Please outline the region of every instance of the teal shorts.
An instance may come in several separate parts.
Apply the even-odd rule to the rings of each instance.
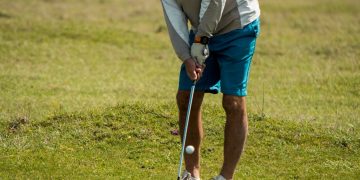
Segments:
[[[220,90],[223,94],[238,96],[247,96],[247,86],[251,62],[255,50],[256,40],[260,30],[260,21],[257,19],[243,28],[234,30],[224,34],[214,36],[210,39],[209,46],[210,54],[209,58],[205,60],[206,67],[200,80],[197,82],[195,90],[217,94]],[[179,77],[179,90],[190,90],[191,88],[192,82],[187,75],[184,64],[182,64]],[[190,44],[192,44],[194,39],[194,33],[190,32]]]

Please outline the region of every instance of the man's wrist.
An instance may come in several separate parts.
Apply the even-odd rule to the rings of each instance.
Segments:
[[[209,42],[209,37],[205,36],[195,36],[194,41],[194,43],[199,43],[205,45],[207,45]]]
[[[191,63],[195,63],[194,59],[193,58],[189,58],[185,60],[182,62],[185,64]]]

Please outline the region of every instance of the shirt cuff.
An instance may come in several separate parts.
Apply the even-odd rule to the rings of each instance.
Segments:
[[[178,56],[181,61],[184,62],[186,60],[191,58],[191,55],[189,54],[183,54]]]

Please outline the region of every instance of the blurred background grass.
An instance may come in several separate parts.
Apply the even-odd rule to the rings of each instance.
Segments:
[[[136,100],[145,101],[159,100],[174,104],[174,97],[177,87],[177,75],[180,63],[176,58],[169,42],[160,4],[155,0],[121,1],[104,0],[94,1],[51,0],[11,1],[1,0],[0,5],[0,54],[1,119],[8,120],[15,116],[22,115],[31,116],[35,121],[54,111],[71,111],[107,105],[113,105],[119,102]],[[354,0],[281,1],[272,0],[261,2],[262,13],[261,17],[262,29],[252,67],[249,86],[249,110],[254,113],[280,119],[307,120],[329,125],[359,124],[360,85],[359,40],[359,2]],[[220,96],[208,96],[206,103],[219,103]]]

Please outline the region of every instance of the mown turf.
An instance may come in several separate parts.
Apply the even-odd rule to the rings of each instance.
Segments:
[[[169,130],[176,128],[177,113],[174,99],[177,86],[177,77],[180,64],[171,48],[159,1],[151,0],[96,0],[59,1],[55,0],[0,0],[0,179],[25,178],[61,178],[172,179],[176,176],[179,148],[179,138],[169,135]],[[271,0],[260,2],[262,11],[262,28],[252,66],[249,85],[248,107],[250,118],[250,132],[247,146],[236,175],[236,179],[358,179],[360,175],[359,164],[360,118],[360,38],[359,3],[354,0],[338,0],[296,1]],[[221,164],[224,115],[221,109],[221,96],[206,95],[203,108],[206,133],[203,148],[203,178],[209,178],[218,172]]]
[[[1,177],[9,178],[15,175],[19,178],[24,178],[29,176],[47,178],[74,178],[79,177],[100,178],[143,179],[173,179],[176,175],[176,170],[180,145],[178,137],[170,134],[170,130],[176,128],[176,110],[172,105],[160,104],[125,103],[112,107],[86,112],[76,112],[69,114],[61,114],[50,116],[43,121],[32,124],[24,124],[13,130],[6,133],[2,139],[3,147],[1,151],[0,172]],[[360,172],[359,159],[360,139],[354,138],[360,134],[352,129],[326,129],[315,126],[308,122],[295,122],[267,119],[258,120],[253,116],[250,120],[251,129],[249,135],[248,144],[236,177],[253,179],[262,178],[308,178],[357,178]],[[203,178],[209,178],[219,170],[222,157],[223,112],[206,110],[204,116],[209,118],[205,122],[206,135],[202,151],[203,157]],[[204,109],[211,109],[220,107],[205,106]]]

